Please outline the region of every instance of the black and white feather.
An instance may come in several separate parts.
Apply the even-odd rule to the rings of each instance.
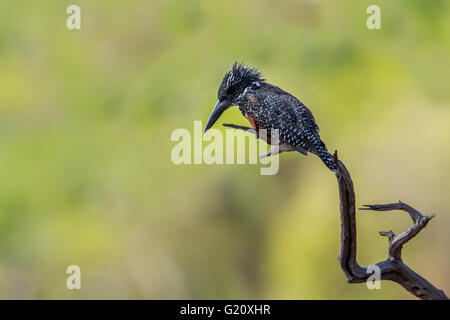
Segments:
[[[304,104],[295,97],[279,88],[266,82],[259,71],[241,64],[235,63],[230,71],[226,73],[219,88],[218,95],[220,101],[225,101],[230,105],[238,105],[241,112],[245,116],[255,125],[255,129],[263,129],[270,135],[272,129],[277,129],[279,133],[280,143],[289,145],[292,149],[287,151],[295,150],[303,153],[310,152],[317,155],[330,170],[336,170],[332,155],[327,150],[319,135],[319,129],[311,112]]]

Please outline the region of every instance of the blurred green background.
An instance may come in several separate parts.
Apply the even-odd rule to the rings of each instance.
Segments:
[[[450,192],[450,2],[444,0],[360,1],[207,1],[30,1],[0,1],[0,298],[72,298],[315,299],[372,299],[415,298],[393,282],[382,282],[382,290],[368,290],[365,284],[347,284],[337,260],[340,232],[336,179],[315,156],[282,153],[278,175],[260,176],[258,165],[174,165],[170,160],[172,131],[177,128],[193,129],[193,120],[206,121],[216,101],[218,84],[235,59],[259,68],[267,79],[301,99],[313,111],[329,150],[337,150],[353,176],[358,205],[403,201],[428,214],[437,213],[426,229],[403,249],[405,262],[449,295]],[[358,260],[365,267],[387,257],[387,239],[377,235],[380,230],[404,231],[411,223],[407,213],[358,213]],[[66,290],[66,268],[73,263],[81,267],[82,290]],[[66,29],[66,8],[73,3],[81,6],[81,31]],[[367,30],[367,8],[371,3],[380,5],[382,30]],[[236,107],[227,111],[218,123],[248,124]]]

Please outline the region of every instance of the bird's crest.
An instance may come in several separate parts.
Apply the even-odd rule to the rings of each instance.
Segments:
[[[262,79],[262,75],[256,68],[251,68],[242,63],[235,62],[233,65],[231,70],[226,73],[219,88],[218,92],[218,96],[219,100],[223,100],[226,97],[238,93],[240,90],[245,88],[249,85],[254,82],[260,82],[265,80]]]

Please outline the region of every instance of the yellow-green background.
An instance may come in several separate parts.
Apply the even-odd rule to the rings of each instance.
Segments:
[[[321,129],[321,136],[331,150],[338,149],[354,180],[358,205],[403,200],[426,214],[437,213],[426,229],[403,250],[406,263],[441,289],[450,292],[450,88],[450,2],[421,0],[385,1],[173,1],[1,1],[0,5],[0,298],[167,298],[370,299],[413,298],[410,294],[393,282],[382,282],[382,290],[368,290],[365,284],[347,284],[337,260],[340,235],[336,179],[316,157],[290,153],[282,154],[279,174],[272,176],[261,176],[257,165],[174,165],[170,160],[172,130],[179,128],[193,129],[193,120],[206,120],[216,101],[217,88],[223,75],[236,59],[259,68],[268,80],[297,96],[312,110]],[[406,213],[358,213],[358,262],[368,266],[387,257],[387,239],[377,235],[380,230],[404,231],[411,223]],[[81,266],[83,290],[66,290],[66,267],[72,264]],[[70,31],[66,27],[66,8],[73,3],[81,6],[82,29]],[[380,5],[382,30],[367,30],[366,9],[371,3]],[[247,123],[236,108],[227,111],[219,122]]]

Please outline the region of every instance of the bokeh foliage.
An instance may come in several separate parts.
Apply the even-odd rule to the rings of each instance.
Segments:
[[[0,298],[176,298],[369,299],[412,298],[408,293],[394,283],[382,282],[382,290],[368,290],[365,285],[348,285],[338,264],[339,232],[338,197],[335,178],[316,157],[282,154],[280,172],[273,176],[260,176],[258,165],[175,165],[170,161],[171,133],[175,128],[193,129],[193,120],[206,120],[216,100],[216,92],[222,76],[236,59],[258,67],[269,81],[296,95],[313,111],[329,150],[337,150],[353,176],[358,204],[394,202],[400,199],[425,212],[438,214],[428,227],[404,249],[405,260],[412,268],[438,286],[450,293],[450,233],[450,90],[450,3],[444,0],[360,1],[271,1],[267,0],[191,1],[160,0],[142,1],[0,1],[0,280]],[[386,257],[386,239],[376,235],[379,230],[403,231],[411,223],[405,214],[358,213],[359,262],[367,266]],[[69,291],[65,287],[67,265],[78,264],[82,271],[82,291]],[[71,4],[81,5],[82,30],[72,32],[65,27],[66,9]],[[381,6],[382,30],[366,29],[366,7],[372,3]],[[236,108],[226,112],[220,122],[247,123]]]

